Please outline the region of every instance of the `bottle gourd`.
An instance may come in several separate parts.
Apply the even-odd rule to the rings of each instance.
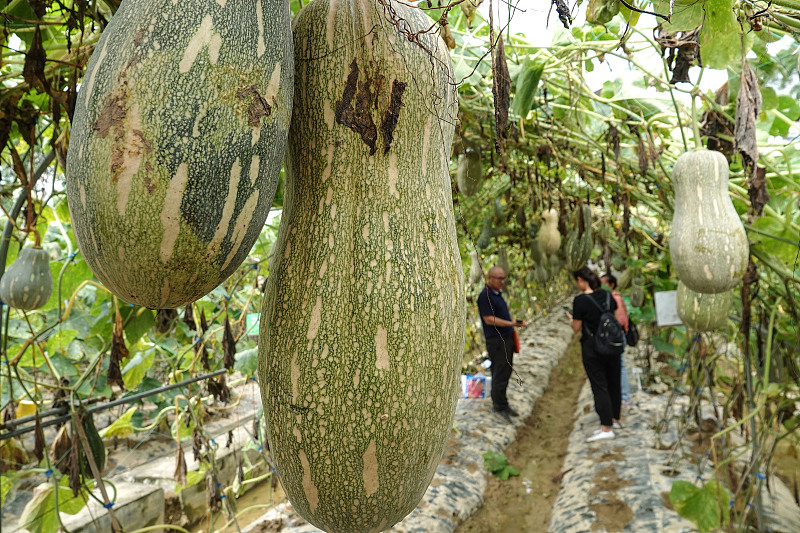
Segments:
[[[749,244],[742,222],[732,203],[728,191],[728,162],[720,152],[706,150],[683,153],[676,161],[673,172],[673,181],[675,192],[675,208],[669,245],[672,264],[678,278],[691,290],[702,293],[718,293],[728,291],[738,284],[745,272],[748,262]]]
[[[465,326],[464,282],[452,205],[449,159],[457,109],[452,66],[445,44],[436,34],[425,33],[431,22],[420,10],[394,0],[314,0],[297,13],[293,25],[297,82],[287,158],[284,208],[272,267],[265,291],[259,341],[259,373],[269,446],[281,484],[296,510],[314,526],[329,532],[378,532],[395,524],[415,508],[430,483],[450,430],[457,399]]]
[[[691,290],[683,283],[679,281],[676,298],[677,312],[683,323],[692,330],[702,332],[712,331],[722,327],[728,322],[728,316],[732,303],[732,295],[730,290],[722,293],[710,294],[699,293]]]
[[[67,160],[66,188],[75,236],[84,258],[99,280],[120,299],[152,308],[178,308],[205,295],[235,271],[248,254],[263,227],[278,182],[291,116],[293,77],[293,58],[288,1],[234,0],[212,2],[207,0],[129,0],[122,3],[103,33],[88,64],[77,99]]]

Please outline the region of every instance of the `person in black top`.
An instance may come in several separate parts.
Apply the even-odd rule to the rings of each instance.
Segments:
[[[613,311],[617,309],[617,304],[607,291],[601,289],[601,282],[598,276],[585,266],[573,274],[576,285],[583,293],[574,298],[572,313],[567,312],[567,316],[571,319],[571,326],[574,332],[582,331],[581,346],[583,364],[592,389],[595,403],[595,409],[600,418],[601,428],[588,438],[587,442],[610,439],[615,437],[613,430],[621,428],[619,422],[621,406],[620,357],[607,357],[596,353],[592,337],[600,322],[601,308]]]
[[[502,290],[505,285],[506,275],[503,269],[498,266],[494,266],[489,271],[486,285],[478,297],[478,307],[483,327],[487,350],[491,364],[492,381],[491,390],[491,395],[494,411],[510,422],[510,416],[516,416],[517,412],[509,406],[506,393],[512,370],[514,349],[515,345],[512,328],[526,326],[525,322],[520,320],[512,321],[508,307],[502,295]]]

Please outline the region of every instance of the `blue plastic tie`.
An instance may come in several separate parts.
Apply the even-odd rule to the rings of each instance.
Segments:
[[[703,388],[702,390],[702,388],[699,388],[695,391],[698,393],[702,393]]]
[[[698,480],[702,481],[703,479],[701,475],[697,475],[696,478]]]
[[[729,507],[733,507],[734,503],[735,503],[734,500],[730,500],[729,503]]]
[[[259,446],[257,449],[257,451],[262,451],[263,447],[264,446]]]
[[[762,480],[766,479],[766,478],[763,474],[759,473],[755,473],[755,477]]]
[[[220,496],[220,500],[226,498],[226,496],[227,495],[223,494]]]
[[[114,502],[110,502],[104,505],[105,510],[106,509],[111,509],[115,504]]]
[[[255,271],[258,267],[258,265],[257,264],[253,264],[252,267]]]
[[[661,421],[663,423],[667,423],[667,420],[662,418]]]
[[[707,452],[706,451],[705,456],[710,458],[710,454],[711,453]]]
[[[750,503],[748,503],[747,506],[748,507],[751,509],[755,509],[755,507]]]
[[[226,301],[230,301],[230,297],[226,295],[225,297],[224,295],[224,297]]]
[[[47,476],[48,476],[52,475],[53,471],[54,470],[50,469],[45,472],[46,477]]]
[[[74,252],[70,254],[69,257],[70,260],[75,258],[78,252]]]
[[[210,441],[212,445],[216,446],[217,444],[214,439],[211,439]],[[219,486],[219,483],[216,485]]]
[[[693,341],[696,342],[700,341],[701,337],[698,335],[693,338]]]

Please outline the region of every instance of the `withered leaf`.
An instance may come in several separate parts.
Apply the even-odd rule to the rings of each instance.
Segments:
[[[510,92],[511,80],[508,68],[503,39],[501,34],[498,38],[495,53],[493,68],[493,91],[497,138],[497,152],[500,153],[500,142],[505,138],[508,125],[508,115],[510,100]]]
[[[637,132],[637,138],[638,144],[637,151],[639,167],[639,170],[642,177],[647,177],[647,171],[649,166],[648,161],[648,157],[642,137]]]
[[[210,364],[208,352],[204,341],[202,339],[195,344],[195,353],[200,353],[200,359],[204,370],[209,371],[210,369]]]
[[[72,492],[76,498],[81,488],[81,472],[82,454],[83,454],[79,440],[74,429],[73,428],[71,443],[68,468],[69,486]]]
[[[615,126],[611,125],[608,130],[606,136],[608,145],[610,149],[614,155],[616,161],[618,162],[621,152],[620,142],[618,130]]]
[[[749,175],[753,176],[758,158],[758,151],[756,135],[756,125],[762,104],[762,100],[757,78],[748,62],[744,62],[744,67],[741,74],[741,83],[738,96],[735,116],[734,141],[735,150],[742,154],[744,166]]]
[[[223,354],[223,367],[228,370],[232,370],[235,363],[235,355],[236,349],[234,337],[232,332],[228,315],[226,314],[222,344]]]
[[[124,390],[125,387],[121,372],[120,361],[128,357],[129,353],[124,341],[122,315],[117,311],[112,340],[111,351],[107,376],[107,382],[110,386],[115,384]]]
[[[200,319],[200,323],[201,329],[203,333],[206,333],[208,329],[208,325],[205,314],[204,310],[201,310]]]
[[[233,430],[230,430],[227,435],[226,448],[227,449],[229,449],[233,443],[234,436],[233,434]],[[243,480],[244,479],[240,480],[243,481]]]
[[[44,433],[41,424],[38,409],[35,414],[34,441],[34,448],[33,453],[37,460],[37,461],[41,461],[44,457],[45,439]]]
[[[34,34],[32,42],[29,49],[26,54],[25,62],[23,68],[23,77],[26,83],[33,87],[39,88],[42,92],[49,92],[49,84],[44,71],[46,60],[46,52],[43,46],[41,30],[37,24]]]
[[[197,427],[193,429],[193,444],[192,448],[194,460],[198,462],[201,458],[201,454],[203,443],[203,438]]]
[[[194,319],[193,312],[191,303],[186,305],[188,306],[185,307],[183,319],[184,322],[190,330],[195,331],[197,330],[197,325]]]
[[[748,192],[751,203],[752,214],[757,217],[762,214],[763,208],[770,199],[766,184],[766,168],[757,166],[755,171],[748,179]]]
[[[186,485],[187,466],[184,452],[182,446],[177,446],[176,465],[174,474],[174,478],[179,485]]]
[[[155,323],[155,328],[157,332],[164,334],[170,331],[174,321],[177,317],[177,311],[174,309],[158,309],[156,314]]]
[[[49,456],[52,464],[63,473],[68,473],[70,468],[70,454],[72,447],[72,441],[69,434],[68,425],[63,425],[58,432],[49,449]]]

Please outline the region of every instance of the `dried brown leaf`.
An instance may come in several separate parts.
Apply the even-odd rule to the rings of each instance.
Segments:
[[[129,353],[125,344],[123,332],[124,331],[121,313],[117,312],[116,315],[115,325],[112,337],[111,351],[107,376],[107,383],[110,385],[116,385],[125,390],[125,387],[121,372],[120,361],[128,357]]]
[[[234,337],[232,332],[228,315],[226,314],[222,344],[223,354],[223,367],[228,370],[232,370],[235,363],[235,355],[236,349]]]
[[[748,179],[748,192],[751,203],[752,214],[756,217],[761,216],[763,208],[770,199],[770,196],[767,190],[766,175],[766,168],[757,166],[755,171]]]
[[[47,57],[46,52],[43,46],[42,36],[40,27],[37,24],[33,37],[32,42],[26,54],[25,62],[23,68],[23,77],[26,83],[33,87],[39,88],[42,92],[49,92],[49,84],[44,71]]]
[[[741,153],[745,169],[751,177],[755,172],[755,168],[759,157],[756,134],[756,125],[761,108],[762,100],[757,78],[749,64],[745,61],[741,76],[741,83],[738,96],[735,116],[734,141],[735,150]]]
[[[35,414],[34,441],[34,448],[33,453],[37,460],[40,461],[44,458],[45,440],[43,429],[41,425],[38,409]]]
[[[180,485],[186,485],[187,465],[184,452],[182,446],[177,446],[176,461],[176,465],[174,474],[174,478],[176,482]]]
[[[157,332],[164,334],[170,331],[177,316],[177,310],[173,309],[158,309],[156,314],[155,323],[155,328]]]
[[[195,331],[197,330],[197,325],[195,321],[191,304],[189,304],[185,307],[184,312],[183,321],[187,326],[190,330]]]
[[[201,310],[200,319],[200,324],[202,332],[205,333],[208,329],[208,325],[204,310]]]
[[[501,34],[498,38],[497,44],[495,49],[493,69],[493,90],[497,138],[496,146],[498,155],[501,151],[501,145],[502,141],[506,136],[506,132],[508,128],[508,115],[510,100],[510,92],[511,80],[508,68],[503,39]]]

